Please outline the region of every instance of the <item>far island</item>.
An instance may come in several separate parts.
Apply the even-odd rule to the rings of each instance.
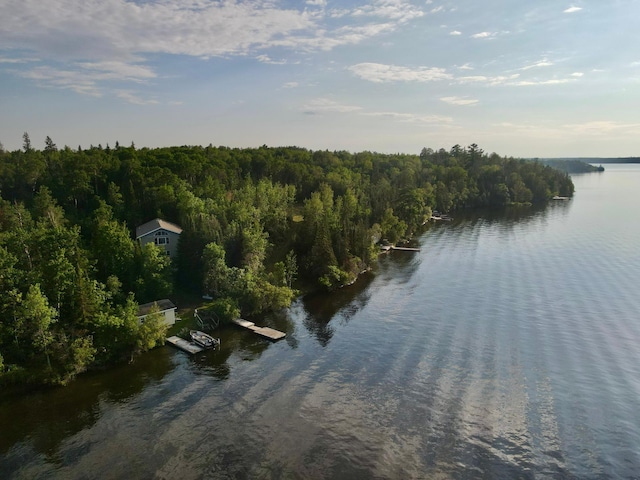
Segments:
[[[567,173],[572,174],[580,173],[601,172],[605,170],[601,163],[605,163],[596,161],[596,159],[586,159],[560,158],[558,159],[537,159],[542,163]],[[599,166],[592,165],[599,162]]]

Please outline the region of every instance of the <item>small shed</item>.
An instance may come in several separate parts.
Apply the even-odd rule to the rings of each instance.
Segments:
[[[179,226],[164,220],[157,218],[135,228],[136,230],[136,239],[143,246],[149,243],[153,243],[160,248],[164,249],[168,256],[174,258],[177,252],[177,246],[182,230]]]
[[[175,312],[177,308],[169,299],[164,299],[140,305],[138,309],[138,318],[141,324],[144,323],[144,320],[148,315],[156,304],[160,314],[164,316],[164,324],[169,325],[175,324],[176,319]]]

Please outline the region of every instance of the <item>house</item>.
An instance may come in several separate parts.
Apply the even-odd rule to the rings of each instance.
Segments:
[[[174,325],[176,320],[175,313],[177,308],[170,300],[166,299],[156,301],[140,305],[139,305],[137,313],[140,324],[144,323],[144,319],[148,316],[154,306],[157,306],[160,314],[163,315],[164,319],[163,323],[167,325]]]
[[[136,240],[140,241],[141,247],[152,242],[157,246],[163,249],[173,259],[177,252],[177,246],[182,229],[178,226],[174,224],[158,218],[156,218],[136,228]]]

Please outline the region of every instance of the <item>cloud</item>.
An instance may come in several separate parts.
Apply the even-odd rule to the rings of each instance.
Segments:
[[[409,113],[393,112],[371,112],[369,113],[362,113],[362,115],[372,117],[381,117],[400,121],[405,123],[420,124],[434,125],[447,126],[453,123],[453,119],[450,117],[435,115],[429,115]]]
[[[585,74],[581,72],[575,72],[571,74],[571,76],[576,77],[578,78],[583,76]]]
[[[126,63],[121,61],[104,61],[100,62],[83,62],[77,63],[77,66],[89,72],[95,72],[94,78],[98,78],[102,80],[126,80],[138,82],[154,78],[157,76],[153,70],[146,66],[139,64]]]
[[[149,67],[139,64],[116,61],[103,61],[101,62],[80,62],[72,64],[65,68],[51,66],[47,65],[39,66],[23,71],[16,72],[20,77],[32,80],[43,86],[53,87],[71,90],[80,94],[99,97],[103,95],[103,89],[99,85],[104,83],[125,81],[137,83],[144,83],[151,79],[156,78],[156,73]]]
[[[10,47],[43,51],[61,57],[66,55],[76,58],[125,57],[145,52],[180,54],[198,56],[220,56],[230,54],[244,54],[255,48],[270,44],[276,38],[314,29],[316,25],[313,15],[305,10],[281,9],[274,6],[273,2],[262,0],[247,2],[230,1],[222,2],[208,2],[188,0],[134,2],[119,0],[85,0],[80,6],[76,0],[48,0],[47,9],[42,9],[41,4],[34,0],[5,0],[3,7],[3,21],[0,27],[0,37],[5,48]]]
[[[430,10],[430,13],[433,14],[441,12],[445,10],[445,7],[443,6],[439,6]]]
[[[543,67],[552,66],[554,65],[553,62],[548,61],[547,59],[544,59],[540,61],[534,64],[533,64],[520,68],[520,70],[525,71],[530,69]]]
[[[451,74],[447,73],[445,69],[437,68],[420,67],[415,69],[405,67],[375,63],[359,63],[348,68],[353,74],[362,79],[376,83],[399,82],[427,82],[450,79],[453,78]]]
[[[537,80],[524,80],[516,82],[511,83],[510,85],[517,86],[532,86],[553,85],[557,85],[569,83],[575,81],[575,79],[570,79],[559,79]]]
[[[108,67],[109,63],[119,63],[109,71],[115,74],[120,72],[122,81],[138,81],[159,76],[152,66],[146,66],[144,72],[140,70],[142,63],[153,55],[186,55],[203,59],[252,55],[262,62],[279,64],[285,61],[271,60],[268,49],[278,48],[300,53],[331,49],[347,45],[353,45],[393,31],[408,22],[424,15],[422,9],[407,0],[375,0],[363,6],[339,11],[325,12],[325,8],[326,0],[308,0],[300,5],[269,0],[147,0],[141,1],[119,0],[47,0],[46,10],[38,0],[3,0],[0,27],[0,44],[6,55],[0,59],[0,65],[27,63],[26,55],[47,59],[48,71],[20,72],[24,78],[38,79],[40,86],[56,86],[99,95],[106,79],[102,70],[91,65]],[[336,16],[349,16],[350,23],[335,21]],[[81,82],[65,81],[62,77],[76,77]],[[25,58],[16,57],[12,52],[20,52]]]
[[[580,139],[586,136],[591,137],[595,137],[606,136],[612,138],[620,138],[637,137],[640,133],[640,123],[625,123],[607,120],[601,120],[599,121],[589,121],[581,123],[561,124],[550,124],[547,122],[543,124],[530,124],[528,123],[518,124],[510,122],[504,122],[493,126],[504,130],[508,130],[511,134],[524,135],[531,138],[556,139],[566,139],[571,137]]]
[[[441,97],[440,100],[444,102],[452,105],[463,106],[467,106],[476,105],[479,101],[475,99],[470,99],[462,97],[450,96],[446,97]]]
[[[495,32],[489,32],[486,31],[482,32],[471,35],[471,38],[479,39],[492,38],[496,36],[498,34]]]
[[[299,86],[298,82],[288,82],[284,84],[283,83],[283,88],[287,88],[288,89],[292,88],[296,88]]]
[[[462,35],[462,32],[455,30],[452,31],[448,34],[452,36],[457,36]]]
[[[452,118],[447,116],[431,115],[388,111],[374,112],[366,111],[362,107],[342,104],[325,97],[312,100],[303,106],[302,113],[309,115],[314,115],[327,113],[342,114],[352,114],[365,117],[377,117],[410,124],[450,126],[453,122]]]
[[[508,76],[500,75],[493,76],[479,75],[457,77],[456,81],[461,84],[471,84],[476,83],[485,84],[490,86],[505,85],[513,84],[512,82],[516,81],[520,76],[520,74],[513,74]]]
[[[136,95],[134,92],[122,90],[116,93],[116,96],[132,104],[139,105],[155,105],[160,103],[156,100],[145,100]]]
[[[40,60],[36,58],[12,58],[0,57],[0,64],[24,64],[28,63],[39,62]]]
[[[307,114],[336,113],[348,113],[360,111],[362,108],[358,106],[344,105],[327,98],[319,98],[312,100],[303,107],[303,112]]]
[[[564,84],[576,81],[578,75],[572,75],[567,78],[535,79],[522,79],[520,73],[515,73],[508,75],[470,75],[456,76],[450,73],[446,69],[433,67],[422,67],[412,68],[400,66],[375,63],[361,63],[348,67],[348,70],[360,79],[375,83],[412,82],[422,83],[447,80],[453,83],[464,85],[469,84],[483,84],[487,86],[533,86],[556,85]],[[457,69],[464,70],[474,70],[466,64]],[[544,62],[540,62],[535,66],[542,66]],[[444,97],[448,99],[457,97]]]
[[[640,134],[640,123],[624,123],[606,120],[600,121],[592,121],[575,124],[567,124],[562,127],[578,135],[606,135],[618,133],[625,134],[633,133],[634,134]]]
[[[46,86],[50,86],[64,89],[68,89],[80,94],[99,97],[103,95],[97,85],[97,81],[92,75],[78,71],[58,69],[47,66],[40,66],[30,70],[18,73],[21,77],[32,80],[41,85]]]
[[[401,0],[376,0],[372,4],[357,8],[351,12],[351,15],[356,17],[361,16],[368,16],[381,17],[387,19],[399,21],[403,23],[416,18],[424,16],[424,12],[422,10],[408,2]]]
[[[267,64],[280,65],[288,64],[286,60],[277,60],[277,61],[272,59],[267,55],[262,54],[264,55],[260,55],[256,56],[256,58],[259,62]]]
[[[582,10],[582,7],[572,6],[563,11],[563,13],[574,13]]]

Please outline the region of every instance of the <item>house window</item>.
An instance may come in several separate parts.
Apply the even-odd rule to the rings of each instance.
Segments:
[[[169,244],[169,238],[167,232],[161,231],[157,232],[156,231],[154,242],[157,245],[164,245]]]

